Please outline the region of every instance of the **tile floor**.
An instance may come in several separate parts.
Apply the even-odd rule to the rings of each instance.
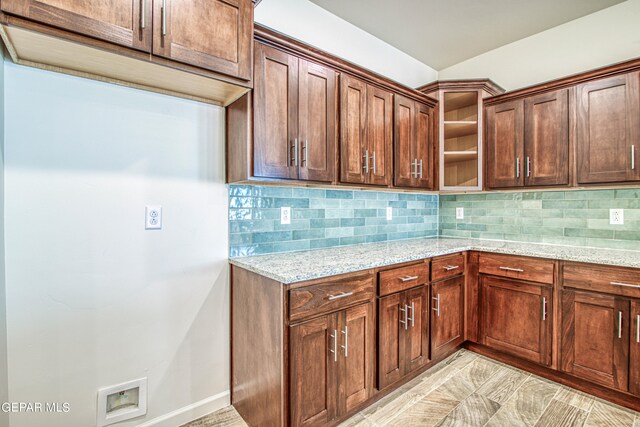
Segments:
[[[590,426],[640,427],[640,414],[623,408],[465,350],[461,350],[343,423],[340,427],[393,426],[411,427],[416,426],[540,426],[547,427]],[[233,407],[228,407],[188,424],[183,427],[200,427],[223,426],[227,427],[246,426]]]

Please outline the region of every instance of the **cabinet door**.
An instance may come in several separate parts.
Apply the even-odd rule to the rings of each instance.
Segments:
[[[431,337],[431,343],[432,353],[434,358],[444,354],[464,341],[464,276],[457,277],[432,284],[431,321],[432,334]]]
[[[351,183],[365,183],[366,178],[365,169],[365,163],[369,160],[366,155],[366,128],[367,86],[364,82],[342,74],[340,87],[341,119],[340,123],[341,171],[340,181]]]
[[[522,99],[488,107],[486,113],[487,171],[487,187],[495,188],[518,187],[524,185],[524,177],[522,165],[524,158],[524,104]]]
[[[403,186],[410,187],[414,185],[417,171],[415,149],[415,112],[416,106],[414,101],[396,94],[394,105],[395,115],[394,124],[394,184],[397,186]]]
[[[341,327],[338,333],[343,357],[338,380],[339,415],[350,412],[358,405],[372,396],[374,390],[375,356],[375,341],[374,324],[373,303],[367,303],[345,310],[338,315],[340,319]]]
[[[321,425],[336,417],[337,413],[337,378],[339,362],[339,334],[338,315],[328,315],[290,327],[290,370],[291,417],[293,426],[316,425]]]
[[[334,70],[303,60],[299,60],[299,110],[300,166],[299,175],[300,179],[318,181],[335,181],[336,142],[337,136],[337,88],[336,84],[337,74]]]
[[[551,361],[551,333],[552,293],[550,287],[534,285],[524,282],[487,276],[481,278],[483,292],[482,297],[482,330],[483,343],[488,346],[535,362],[544,365],[549,365]]]
[[[630,374],[629,383],[629,391],[640,396],[640,301],[631,301],[631,329],[630,358],[630,366],[629,370]]]
[[[368,179],[369,183],[377,185],[390,185],[392,181],[393,129],[393,94],[387,91],[371,86],[367,86],[367,120],[366,131],[370,160],[369,164],[370,168]]]
[[[298,178],[298,147],[297,143],[298,129],[298,59],[283,52],[261,44],[255,43],[254,115],[254,175],[259,177],[280,178]]]
[[[168,0],[154,0],[153,53],[174,60],[225,74],[245,80],[251,80],[251,47],[253,36],[253,4],[251,0],[192,0],[188,1]]]
[[[2,0],[1,5],[2,11],[70,31],[125,46],[149,52],[151,48],[151,34],[152,0],[108,0],[99,2],[67,0]]]
[[[429,360],[429,321],[428,308],[429,288],[426,286],[421,286],[404,292],[406,304],[405,310],[407,311],[406,340],[405,352],[406,362],[406,373],[411,372],[426,364]]]
[[[379,299],[378,304],[378,388],[382,389],[400,379],[404,373],[404,360],[402,356],[405,352],[405,310],[404,293],[396,293]]]
[[[637,158],[637,152],[640,141],[640,73],[634,72],[582,84],[577,87],[577,173],[578,183],[594,183],[619,182],[640,179],[640,164]]]
[[[561,359],[561,369],[578,377],[624,391],[628,390],[629,368],[629,301],[611,296],[571,291],[563,291],[562,312]]]
[[[428,189],[432,188],[433,168],[433,149],[434,131],[433,126],[435,122],[433,114],[435,109],[416,102],[415,133],[415,141],[414,146],[417,163],[416,179],[414,186],[416,187]]]
[[[525,99],[525,131],[524,135],[525,143],[525,185],[565,185],[569,183],[569,128],[568,105],[568,89],[543,94]]]

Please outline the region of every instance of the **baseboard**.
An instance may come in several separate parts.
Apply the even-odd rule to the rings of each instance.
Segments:
[[[192,404],[178,409],[138,425],[138,427],[176,427],[197,419],[211,413],[230,405],[230,390],[214,395]]]

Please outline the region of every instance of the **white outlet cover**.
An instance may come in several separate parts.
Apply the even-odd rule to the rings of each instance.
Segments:
[[[456,210],[456,219],[464,219],[464,208],[462,207],[457,207]]]
[[[289,207],[281,207],[281,214],[280,218],[281,224],[282,224],[286,225],[291,223],[291,208]]]
[[[387,207],[386,210],[386,219],[388,220],[392,220],[393,218],[393,207]]]
[[[623,225],[624,223],[624,209],[610,209],[610,224],[613,225]]]
[[[147,205],[145,208],[145,229],[150,230],[158,229],[162,229],[162,206],[158,205]]]
[[[107,426],[112,424],[146,415],[147,411],[147,378],[146,377],[104,388],[98,390],[97,403],[97,427]],[[114,411],[111,413],[107,413],[107,397],[112,394],[132,389],[138,388],[138,404],[136,405]]]

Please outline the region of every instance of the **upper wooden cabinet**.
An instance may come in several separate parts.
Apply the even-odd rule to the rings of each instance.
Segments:
[[[254,107],[254,139],[253,143],[254,161],[254,175],[258,177],[298,179],[329,182],[335,180],[335,168],[337,129],[337,73],[329,68],[303,60],[274,48],[256,42],[255,49]]]
[[[491,188],[502,188],[526,186],[557,185],[569,185],[569,129],[568,90],[564,89],[489,106],[486,111],[487,171],[487,186]]]
[[[153,0],[153,54],[247,80],[251,80],[251,55],[253,16],[253,4],[251,0],[191,0],[187,1],[167,0]],[[152,0],[137,0],[143,2]]]
[[[402,187],[411,187],[427,189],[433,189],[433,154],[434,132],[434,108],[396,94],[394,108],[394,185]]]
[[[368,84],[351,76],[343,75],[341,79],[340,91],[341,99],[340,131],[341,147],[341,168],[340,181],[347,183],[386,185],[391,185],[392,168],[393,120],[393,97],[392,93]]]
[[[151,51],[152,5],[152,0],[110,0],[99,2],[68,0],[4,0],[0,3],[2,11],[62,29],[93,37],[120,45],[145,51]]]
[[[577,180],[579,184],[635,181],[640,180],[640,164],[637,153],[640,142],[640,72],[633,72],[582,84],[577,87]]]

